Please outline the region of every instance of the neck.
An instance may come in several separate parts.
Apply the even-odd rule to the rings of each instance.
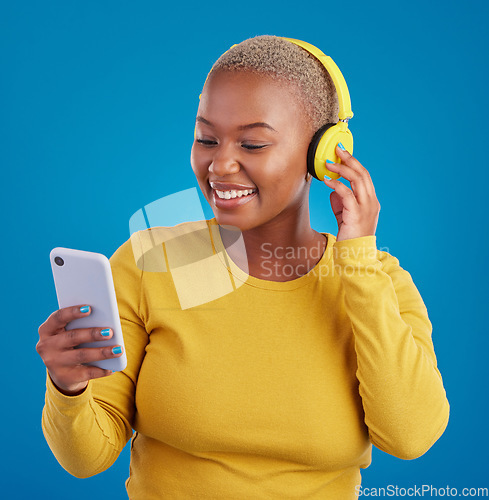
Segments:
[[[258,227],[242,232],[245,249],[237,245],[231,246],[236,239],[236,232],[220,226],[220,231],[223,242],[233,262],[242,269],[248,269],[248,275],[272,281],[289,281],[305,274],[316,265],[323,255],[327,240],[324,236],[311,228],[308,205],[299,210],[293,213],[285,214]]]

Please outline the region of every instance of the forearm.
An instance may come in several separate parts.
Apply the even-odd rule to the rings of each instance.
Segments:
[[[42,417],[42,426],[45,438],[53,453],[61,465],[71,474],[77,477],[89,477],[105,470],[113,464],[131,435],[130,427],[101,401],[97,401],[92,394],[91,382],[83,393],[77,396],[66,396],[59,392],[48,376],[47,381],[46,401]]]
[[[436,365],[436,360],[431,339],[431,326],[425,306],[408,273],[398,266],[393,265],[395,258],[388,256],[386,266],[378,259],[374,236],[336,243],[336,271],[341,273],[341,279],[345,297],[345,304],[353,329],[357,359],[357,376],[365,414],[365,420],[373,443],[383,450],[401,458],[415,458],[426,452],[442,433],[448,421],[449,407],[441,377]]]

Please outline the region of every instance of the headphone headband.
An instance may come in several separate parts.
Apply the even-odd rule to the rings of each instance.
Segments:
[[[323,65],[331,77],[337,93],[339,106],[339,112],[338,116],[340,121],[347,121],[354,116],[351,108],[351,103],[349,91],[344,78],[338,67],[331,57],[324,54],[321,50],[309,43],[300,40],[284,37],[281,38],[297,45],[304,49],[318,59]]]
[[[326,55],[318,48],[307,42],[286,37],[278,37],[299,46],[318,59],[326,69],[332,80],[335,87],[338,98],[339,110],[338,117],[340,121],[348,122],[354,115],[351,109],[351,103],[349,91],[345,80],[341,72],[336,64],[331,57]],[[204,87],[212,71],[211,69],[208,74],[204,83]],[[238,44],[233,44],[227,52]],[[201,95],[199,95],[200,100]]]

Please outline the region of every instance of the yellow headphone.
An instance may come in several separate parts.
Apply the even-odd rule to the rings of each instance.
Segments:
[[[336,153],[336,146],[340,141],[349,153],[353,153],[353,137],[351,132],[348,128],[348,120],[353,117],[349,92],[344,78],[340,70],[331,57],[327,56],[320,50],[316,47],[306,42],[295,39],[287,38],[282,38],[303,48],[319,60],[326,69],[332,80],[337,93],[339,105],[339,111],[338,115],[339,121],[335,124],[327,124],[321,127],[315,134],[309,146],[307,162],[307,166],[309,173],[319,180],[323,180],[325,175],[333,179],[340,178],[339,174],[329,171],[326,167],[326,159],[335,163],[341,162]]]
[[[336,154],[336,145],[341,142],[347,151],[352,155],[353,149],[353,137],[351,132],[348,128],[348,122],[353,116],[349,92],[344,77],[332,58],[326,55],[319,49],[311,44],[300,40],[283,37],[279,37],[299,46],[308,52],[321,62],[331,77],[337,93],[339,105],[338,122],[326,124],[319,129],[312,138],[308,151],[307,164],[308,172],[314,177],[319,180],[323,180],[325,175],[335,180],[341,176],[337,173],[329,171],[326,167],[326,160],[336,163],[340,162],[339,158]]]

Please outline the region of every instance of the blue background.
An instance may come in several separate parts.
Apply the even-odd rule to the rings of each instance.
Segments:
[[[218,0],[209,3],[140,1],[49,0],[0,3],[0,121],[2,296],[4,316],[2,327],[3,371],[1,480],[0,489],[8,498],[97,499],[124,498],[129,456],[127,447],[113,468],[91,479],[74,479],[59,466],[44,441],[40,425],[45,386],[45,367],[35,351],[38,327],[57,306],[48,255],[53,246],[64,246],[100,252],[110,256],[129,236],[128,220],[139,208],[164,196],[196,185],[189,160],[198,97],[206,75],[215,59],[234,43],[259,34],[274,34],[307,40],[333,57],[343,72],[350,89],[355,117],[350,124],[356,140],[355,155],[371,173],[382,208],[377,232],[379,248],[388,249],[411,274],[427,306],[434,329],[433,339],[451,407],[451,419],[446,432],[427,454],[415,461],[402,461],[374,449],[372,466],[362,473],[364,487],[431,485],[438,488],[488,486],[487,383],[488,235],[486,191],[489,178],[484,146],[487,141],[487,36],[488,3],[472,1],[408,2],[370,1],[287,3],[275,0],[234,4]],[[314,228],[336,234],[336,223],[329,204],[329,188],[315,181],[310,200]]]

